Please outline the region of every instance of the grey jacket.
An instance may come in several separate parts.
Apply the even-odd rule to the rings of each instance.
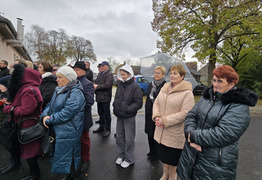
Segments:
[[[196,152],[196,150],[190,147],[189,143],[186,142],[179,163],[177,171],[182,180],[192,179],[199,180],[234,180],[236,177],[236,172],[238,157],[238,141],[249,125],[250,120],[249,111],[249,106],[255,106],[258,99],[258,95],[251,91],[240,88],[234,88],[223,94],[217,92],[214,94],[212,88],[209,88],[204,91],[203,96],[190,112],[187,114],[185,125],[185,135],[187,139],[189,132],[190,134],[190,141],[199,145],[202,147],[202,152]]]

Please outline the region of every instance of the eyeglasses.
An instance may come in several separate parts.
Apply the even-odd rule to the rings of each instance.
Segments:
[[[215,84],[214,83],[220,84],[224,83],[222,80],[218,79],[219,80],[213,79],[212,78],[211,83]]]
[[[52,71],[57,71],[57,69],[53,69]]]

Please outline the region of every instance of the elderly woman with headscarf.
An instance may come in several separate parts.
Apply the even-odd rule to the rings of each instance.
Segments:
[[[116,135],[116,140],[118,159],[117,157],[116,164],[122,166],[120,167],[126,168],[130,166],[130,165],[134,163],[134,152],[136,127],[135,118],[138,110],[142,107],[143,103],[143,95],[141,90],[138,84],[134,82],[133,71],[130,65],[126,64],[118,70],[118,77],[120,81],[117,88],[113,105],[113,111],[117,118]]]
[[[236,173],[238,157],[238,141],[248,127],[250,121],[249,106],[255,106],[258,99],[258,95],[250,90],[236,87],[239,77],[233,68],[227,65],[223,65],[214,69],[213,72],[212,86],[204,90],[203,96],[189,113],[186,118],[185,127],[185,135],[187,140],[183,152],[179,161],[178,172],[179,177],[184,180],[200,180],[204,179],[225,180],[232,180],[236,179]]]
[[[58,69],[56,74],[58,86],[50,102],[46,107],[41,116],[43,123],[46,127],[52,127],[54,130],[56,140],[55,145],[55,149],[53,157],[51,158],[52,168],[52,173],[64,174],[64,179],[69,179],[73,176],[78,176],[80,171],[81,157],[81,137],[83,129],[83,125],[85,100],[83,93],[83,89],[81,83],[77,80],[77,76],[74,70],[71,67],[65,66]]]

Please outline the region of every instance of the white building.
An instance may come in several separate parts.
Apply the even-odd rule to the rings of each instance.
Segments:
[[[0,60],[4,60],[8,61],[9,64],[14,62],[16,59],[20,59],[32,61],[32,60],[28,53],[23,44],[23,36],[24,27],[22,24],[22,19],[18,18],[17,19],[17,31],[14,27],[10,20],[0,15]]]

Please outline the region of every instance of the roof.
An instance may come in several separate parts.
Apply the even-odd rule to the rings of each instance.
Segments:
[[[13,46],[17,51],[18,52],[27,60],[32,60],[26,49],[22,43],[17,44],[18,40],[17,37],[18,34],[16,30],[11,22],[11,21],[4,17],[0,15],[0,34],[4,35],[5,41],[9,41],[10,43],[14,43],[17,45],[13,45]]]
[[[196,75],[200,75],[201,77],[202,74],[193,69],[188,68],[190,69],[188,70],[192,73],[190,74]]]

